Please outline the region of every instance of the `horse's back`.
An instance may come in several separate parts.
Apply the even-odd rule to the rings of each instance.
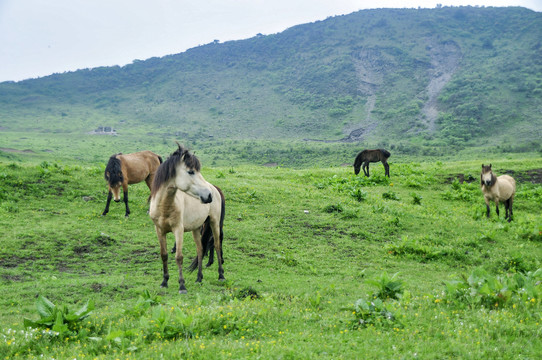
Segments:
[[[139,152],[120,155],[123,169],[127,176],[127,180],[129,184],[133,184],[138,183],[146,179],[150,175],[155,173],[160,164],[160,157],[156,154],[148,150]]]
[[[510,176],[508,175],[500,175],[502,176],[498,176],[497,181],[499,185],[499,187],[500,197],[504,199],[508,199],[514,195],[516,191],[516,183],[514,179]]]

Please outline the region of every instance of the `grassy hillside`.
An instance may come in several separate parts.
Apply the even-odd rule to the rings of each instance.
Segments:
[[[372,165],[372,178],[355,177],[350,167],[292,169],[250,166],[209,167],[205,162],[202,172],[206,179],[222,188],[226,196],[225,242],[225,282],[217,282],[216,265],[204,270],[203,284],[194,285],[195,273],[187,276],[188,295],[177,294],[175,264],[170,258],[170,289],[159,289],[162,275],[158,244],[146,206],[148,191],[143,184],[131,186],[131,217],[125,220],[123,204],[112,204],[110,214],[101,218],[107,192],[103,179],[103,165],[58,163],[52,156],[36,163],[0,162],[0,292],[0,358],[145,358],[178,357],[195,359],[288,358],[328,359],[333,358],[422,358],[426,359],[535,358],[540,354],[542,281],[542,256],[542,189],[540,182],[542,163],[539,157],[487,158],[498,174],[510,173],[519,181],[512,224],[494,216],[487,220],[478,182],[480,161],[452,161],[391,163],[391,179],[384,178],[381,165]],[[24,318],[35,322],[53,311],[43,297],[67,312],[36,331],[24,326]],[[196,251],[188,233],[184,253],[189,259]]]
[[[460,7],[435,9],[369,10],[293,27],[281,33],[244,40],[209,44],[175,55],[135,62],[129,66],[89,69],[20,82],[0,84],[0,129],[3,148],[50,150],[61,156],[69,151],[75,142],[90,141],[100,147],[103,142],[87,134],[101,126],[114,127],[126,145],[144,139],[149,143],[171,142],[174,137],[189,145],[236,157],[224,143],[287,140],[303,151],[319,147],[303,143],[303,139],[362,143],[358,146],[386,146],[399,153],[443,155],[472,147],[494,148],[498,146],[506,151],[540,150],[542,71],[542,15],[522,8],[484,8]],[[46,140],[55,144],[39,146]],[[127,150],[119,147],[112,152]]]

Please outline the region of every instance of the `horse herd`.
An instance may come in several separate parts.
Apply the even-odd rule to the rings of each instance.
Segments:
[[[197,157],[177,143],[177,148],[165,162],[158,154],[147,150],[130,154],[116,154],[111,156],[105,169],[104,176],[108,184],[108,196],[103,216],[108,213],[111,199],[120,203],[120,187],[123,189],[126,218],[130,213],[128,202],[128,185],[145,181],[151,192],[149,198],[149,215],[153,222],[160,245],[160,251],[163,267],[163,280],[160,287],[167,287],[169,278],[166,235],[173,232],[175,239],[173,250],[179,273],[179,294],[187,293],[182,267],[183,263],[182,249],[184,232],[192,231],[197,253],[189,268],[190,272],[198,268],[196,283],[203,280],[202,265],[203,258],[208,254],[209,258],[207,268],[214,263],[214,251],[217,256],[219,280],[224,280],[223,257],[222,245],[223,239],[223,226],[225,210],[225,198],[220,188],[207,182],[200,173],[201,165]],[[481,189],[486,203],[487,217],[490,216],[490,200],[495,202],[497,215],[499,215],[499,203],[504,202],[506,212],[505,217],[510,223],[513,213],[512,206],[516,187],[515,180],[508,175],[495,176],[490,165],[482,165],[481,180]],[[390,177],[388,159],[391,153],[383,149],[361,151],[354,160],[354,171],[357,176],[362,167],[365,175],[369,177],[369,162],[382,162],[386,176]]]

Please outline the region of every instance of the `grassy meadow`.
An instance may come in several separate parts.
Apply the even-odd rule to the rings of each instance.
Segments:
[[[56,160],[46,154],[6,154],[0,159],[0,325],[0,359],[35,358],[74,359],[150,359],[169,358],[214,359],[264,358],[283,359],[416,359],[536,359],[542,354],[542,184],[531,182],[542,169],[542,159],[538,153],[484,158],[499,176],[508,170],[518,181],[513,223],[504,222],[504,205],[498,219],[493,205],[490,219],[485,218],[485,206],[479,187],[480,159],[413,162],[391,157],[391,179],[384,178],[381,164],[371,164],[371,178],[354,176],[352,166],[286,168],[251,165],[211,165],[212,156],[204,156],[202,176],[223,189],[226,199],[224,254],[226,282],[219,282],[216,264],[204,270],[203,284],[194,284],[196,273],[186,275],[188,295],[178,295],[176,261],[170,256],[170,288],[161,289],[162,273],[158,242],[150,219],[146,213],[148,190],[144,184],[130,186],[131,217],[124,218],[124,203],[113,203],[107,217],[99,216],[105,207],[106,187],[103,178],[106,157],[101,156],[101,165],[90,150],[80,162]],[[185,262],[196,254],[191,234],[185,234]]]

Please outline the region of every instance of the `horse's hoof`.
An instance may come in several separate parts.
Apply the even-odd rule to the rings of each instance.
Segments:
[[[224,276],[219,276],[218,280],[221,281],[225,281],[226,280]]]
[[[187,290],[185,289],[181,290],[179,290],[179,294],[187,294]]]

